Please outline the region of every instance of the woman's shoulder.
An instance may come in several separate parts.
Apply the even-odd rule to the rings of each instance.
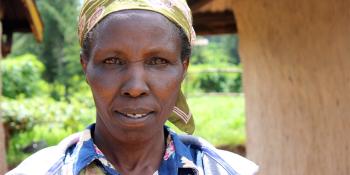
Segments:
[[[178,137],[184,144],[189,146],[193,149],[200,152],[202,154],[201,158],[202,158],[204,174],[222,174],[245,175],[251,175],[256,174],[259,168],[255,163],[237,154],[227,151],[217,149],[211,144],[207,141],[202,138],[194,136],[188,135],[183,135],[179,134]]]
[[[52,170],[56,168],[60,168],[58,167],[63,164],[63,161],[66,155],[66,152],[68,148],[77,143],[81,134],[82,133],[76,133],[74,134],[69,136],[64,139],[57,145],[45,148],[37,152],[30,156],[22,162],[14,169],[7,173],[6,175],[17,175],[19,174],[24,175],[29,174],[27,175],[37,174],[35,175],[47,174]]]

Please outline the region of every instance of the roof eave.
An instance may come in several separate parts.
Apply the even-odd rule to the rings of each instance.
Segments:
[[[30,26],[35,38],[38,42],[41,42],[43,39],[43,23],[41,19],[40,15],[35,3],[34,4],[33,0],[22,0],[22,1],[27,8],[29,13]]]

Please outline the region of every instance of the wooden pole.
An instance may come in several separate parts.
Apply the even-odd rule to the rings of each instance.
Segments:
[[[240,54],[244,65],[243,72],[244,89],[246,97],[247,131],[248,138],[247,143],[248,157],[260,165],[260,175],[267,175],[350,175],[350,32],[350,0],[280,0],[276,1],[266,0],[236,0],[233,5],[238,27]]]
[[[6,156],[5,141],[4,130],[1,118],[1,110],[0,112],[0,174],[5,174],[6,170],[7,172]],[[0,63],[2,59],[1,49],[2,39],[2,27],[1,16],[0,18]],[[2,85],[1,81],[0,82],[0,96],[2,93]],[[1,73],[0,74],[0,80],[1,80]]]

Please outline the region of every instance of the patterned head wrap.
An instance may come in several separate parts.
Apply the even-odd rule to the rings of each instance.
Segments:
[[[196,36],[194,30],[192,26],[192,18],[190,9],[187,4],[185,0],[84,0],[83,6],[80,13],[79,18],[79,26],[78,30],[79,40],[81,46],[88,32],[92,29],[105,17],[114,12],[125,10],[146,10],[155,12],[160,14],[164,16],[172,22],[181,27],[184,31],[190,43],[192,44]],[[193,117],[189,110],[188,105],[184,96],[182,92],[180,91],[177,101],[172,113],[168,119],[171,122],[181,130],[189,134],[193,134],[195,127]]]

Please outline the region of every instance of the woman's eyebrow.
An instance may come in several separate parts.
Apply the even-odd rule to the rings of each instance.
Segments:
[[[123,49],[114,48],[110,47],[97,47],[99,48],[94,48],[92,54],[93,52],[92,56],[96,57],[109,56],[114,56],[125,57],[126,55],[123,51]]]
[[[168,47],[155,47],[148,49],[144,52],[144,56],[147,57],[156,55],[163,56],[161,55],[165,56],[170,55],[174,53],[177,53],[176,49]]]

